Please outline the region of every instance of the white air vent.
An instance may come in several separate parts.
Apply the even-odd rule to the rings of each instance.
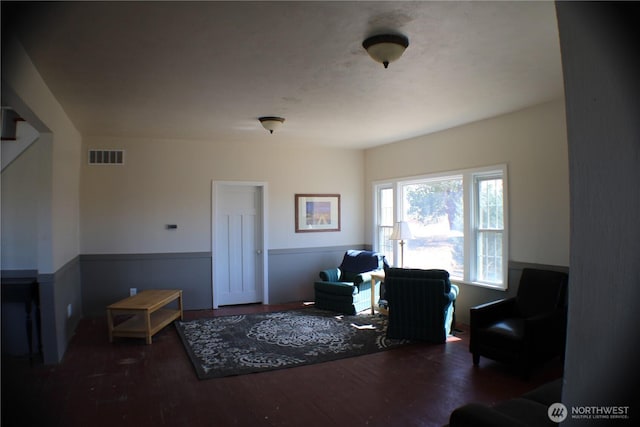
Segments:
[[[90,149],[88,159],[89,157],[89,165],[124,165],[124,150],[120,149]]]

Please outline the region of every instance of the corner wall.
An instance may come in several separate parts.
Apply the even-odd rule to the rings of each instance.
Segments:
[[[37,232],[36,242],[37,248],[20,248],[21,252],[30,254],[29,266],[16,263],[2,266],[5,270],[23,269],[27,268],[36,270],[43,283],[40,289],[43,319],[53,323],[43,328],[44,356],[45,363],[55,363],[62,359],[69,340],[82,312],[80,304],[80,278],[78,274],[69,274],[66,266],[74,262],[79,253],[79,197],[81,137],[53,95],[18,41],[10,37],[3,41],[2,60],[2,84],[3,98],[40,133],[38,155],[33,164],[38,169],[36,226]],[[67,306],[75,303],[75,316],[67,317]],[[9,170],[21,166],[14,162],[2,173],[14,174]],[[10,250],[15,244],[3,242],[3,250]],[[16,227],[22,219],[16,217]]]
[[[640,400],[636,388],[640,379],[637,362],[640,351],[640,335],[637,330],[639,318],[637,304],[640,299],[640,210],[640,130],[638,118],[640,114],[640,63],[637,45],[637,18],[640,14],[640,5],[636,2],[556,2],[566,90],[571,192],[571,273],[569,277],[569,309],[564,384],[562,401],[571,413],[573,407],[617,407],[628,419],[574,419],[571,415],[561,424],[566,426],[630,424],[637,423]]]
[[[457,320],[468,324],[470,306],[516,294],[521,265],[564,267],[569,266],[569,194],[568,161],[564,101],[561,99],[516,112],[396,143],[373,148],[365,152],[366,219],[367,237],[373,237],[373,184],[388,179],[423,175],[506,163],[508,168],[509,192],[509,251],[510,265],[509,290],[505,292],[463,284],[457,302]]]

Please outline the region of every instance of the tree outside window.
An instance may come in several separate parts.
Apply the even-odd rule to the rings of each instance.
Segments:
[[[463,182],[462,177],[455,177],[441,180],[402,185],[405,206],[404,213],[404,219],[410,223],[414,238],[406,243],[405,250],[405,266],[415,268],[440,268],[447,269],[453,277],[464,278],[464,221]]]

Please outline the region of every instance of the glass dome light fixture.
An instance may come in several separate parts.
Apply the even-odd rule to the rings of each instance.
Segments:
[[[285,120],[284,118],[272,116],[267,116],[263,117],[260,117],[259,120],[264,128],[270,132],[272,135],[276,129],[280,127]]]
[[[390,63],[400,58],[409,44],[408,38],[402,35],[390,34],[383,34],[370,37],[365,40],[362,45],[372,59],[383,64],[386,69]]]

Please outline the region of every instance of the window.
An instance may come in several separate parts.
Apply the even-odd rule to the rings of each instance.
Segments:
[[[394,262],[394,248],[393,241],[389,240],[390,237],[393,230],[394,219],[394,214],[393,209],[394,205],[393,198],[393,189],[390,185],[386,187],[379,187],[377,194],[378,215],[377,240],[380,244],[378,246],[378,251],[386,256],[387,261],[391,264]]]
[[[409,223],[414,238],[405,242],[403,264],[405,268],[440,268],[448,270],[453,280],[495,288],[506,289],[506,269],[508,257],[507,244],[506,175],[506,166],[493,167],[453,172],[447,174],[409,178],[376,185],[376,240],[374,244],[377,250],[385,254],[391,264],[398,265],[398,243],[389,239],[395,221],[405,220]]]
[[[476,249],[477,257],[476,280],[480,282],[498,284],[502,284],[503,266],[504,215],[503,200],[503,180],[501,176],[478,176],[475,181],[474,192],[476,196],[475,204],[477,208],[476,235]]]

